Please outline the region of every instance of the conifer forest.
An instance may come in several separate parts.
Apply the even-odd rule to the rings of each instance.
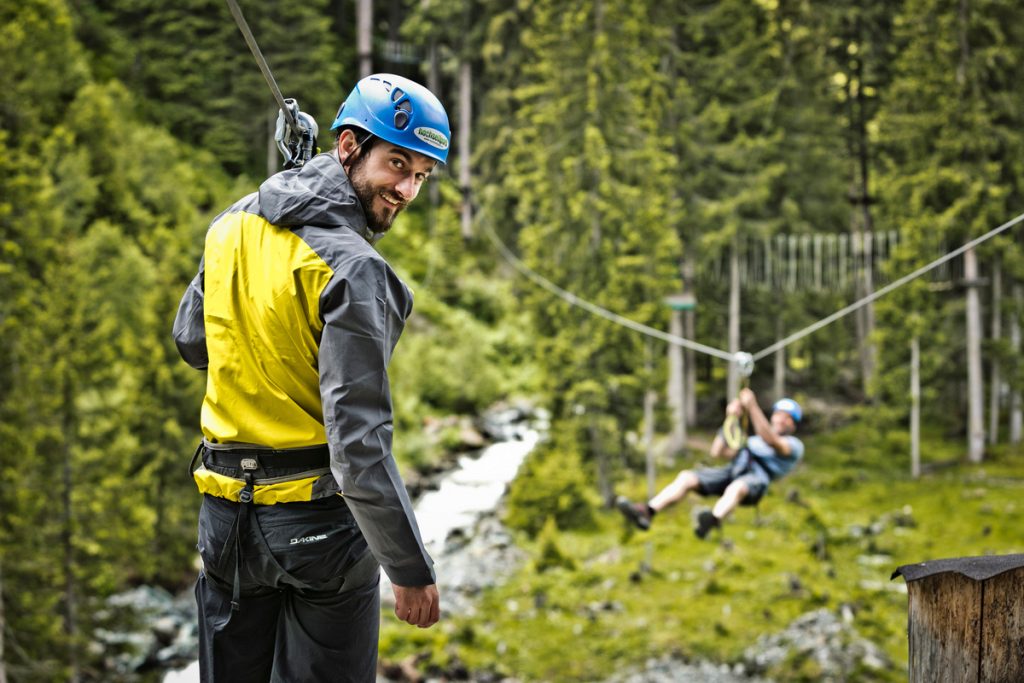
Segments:
[[[324,149],[337,108],[360,76],[396,72],[431,87],[445,104],[452,123],[452,155],[377,247],[415,294],[415,308],[391,362],[395,454],[407,483],[425,491],[468,450],[465,429],[490,411],[515,405],[545,424],[492,517],[507,537],[500,560],[483,558],[474,570],[487,579],[468,602],[445,612],[445,562],[436,565],[444,616],[434,629],[414,629],[382,610],[380,681],[906,681],[908,593],[897,566],[944,558],[1024,553],[1021,320],[1024,309],[1024,225],[1006,225],[1024,213],[1024,5],[1007,0],[238,0],[281,90],[318,121]],[[200,496],[186,471],[198,441],[205,374],[182,363],[170,333],[179,300],[196,271],[210,220],[282,167],[272,136],[279,109],[224,0],[1,0],[0,28],[0,683],[163,681],[155,666],[124,667],[112,597],[141,586],[187,595],[197,575],[196,527]],[[706,540],[695,539],[690,514],[713,499],[688,498],[643,533],[627,527],[612,502],[617,495],[643,500],[687,467],[703,465],[726,405],[748,381],[765,410],[781,395],[801,401],[806,458],[754,508],[741,508]],[[809,618],[830,619],[840,633],[830,658],[785,635]],[[807,334],[796,334],[891,284],[891,289]],[[749,381],[731,359],[738,351],[756,357]],[[985,236],[912,280],[909,274]],[[761,656],[785,640],[785,657]],[[704,667],[734,678],[697,678]],[[680,336],[719,353],[678,345]]]

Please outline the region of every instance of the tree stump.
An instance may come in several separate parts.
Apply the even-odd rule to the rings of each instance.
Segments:
[[[950,559],[900,566],[891,578],[903,575],[908,587],[909,682],[914,683],[1017,683],[1024,681],[1024,554]]]

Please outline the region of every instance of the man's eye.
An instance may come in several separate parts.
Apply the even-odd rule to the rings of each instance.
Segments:
[[[404,168],[404,163],[401,159],[395,158],[391,160],[394,167],[400,169]]]

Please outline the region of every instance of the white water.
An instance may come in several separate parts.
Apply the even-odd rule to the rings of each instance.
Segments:
[[[500,442],[485,449],[476,457],[466,456],[460,457],[458,467],[443,477],[438,490],[425,493],[414,507],[424,544],[431,555],[441,554],[445,540],[452,531],[468,531],[482,515],[493,511],[527,455],[537,442],[538,434],[531,430],[523,433],[522,440]]]
[[[438,489],[424,494],[414,506],[424,545],[433,558],[443,565],[455,565],[459,548],[446,551],[445,542],[452,532],[469,533],[480,518],[494,511],[525,458],[537,443],[539,435],[535,430],[523,429],[518,434],[520,439],[496,443],[484,449],[477,455],[467,455],[460,457],[456,468],[442,477]],[[162,683],[200,683],[198,662],[194,662],[185,669],[168,672]],[[438,571],[441,591],[446,594],[448,588],[455,588],[464,571],[455,570],[449,584],[443,571]],[[387,576],[381,575],[381,596],[384,603],[393,604],[393,594]]]

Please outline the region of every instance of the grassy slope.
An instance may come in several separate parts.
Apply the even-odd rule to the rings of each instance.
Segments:
[[[907,657],[906,632],[907,601],[901,580],[888,581],[898,565],[948,557],[1024,552],[1019,513],[1024,509],[1024,450],[997,449],[982,466],[955,464],[934,468],[918,481],[910,480],[905,434],[878,436],[868,427],[852,425],[832,434],[809,437],[807,461],[790,478],[776,484],[756,513],[747,507],[738,511],[718,539],[702,542],[693,537],[689,513],[701,500],[686,501],[659,517],[651,534],[628,533],[614,512],[601,513],[598,530],[560,534],[559,548],[577,562],[575,571],[556,569],[539,574],[530,566],[523,567],[510,581],[482,596],[477,617],[450,618],[440,628],[419,632],[398,626],[391,616],[384,618],[382,657],[393,660],[417,651],[441,666],[454,655],[473,668],[492,668],[527,681],[599,680],[620,669],[669,652],[719,661],[733,661],[761,635],[778,631],[798,615],[820,607],[836,610],[845,602],[855,611],[854,628],[885,649],[895,666],[888,676],[873,672],[862,680],[904,680]],[[961,443],[932,438],[924,443],[925,464],[954,461],[963,450]],[[814,664],[794,662],[771,674],[779,680],[816,680]],[[648,542],[652,544],[653,570],[634,582],[630,577],[646,558]],[[620,492],[642,498],[641,478],[619,482]],[[667,483],[674,474],[666,469],[658,483]],[[799,502],[787,501],[789,491],[798,493]]]

